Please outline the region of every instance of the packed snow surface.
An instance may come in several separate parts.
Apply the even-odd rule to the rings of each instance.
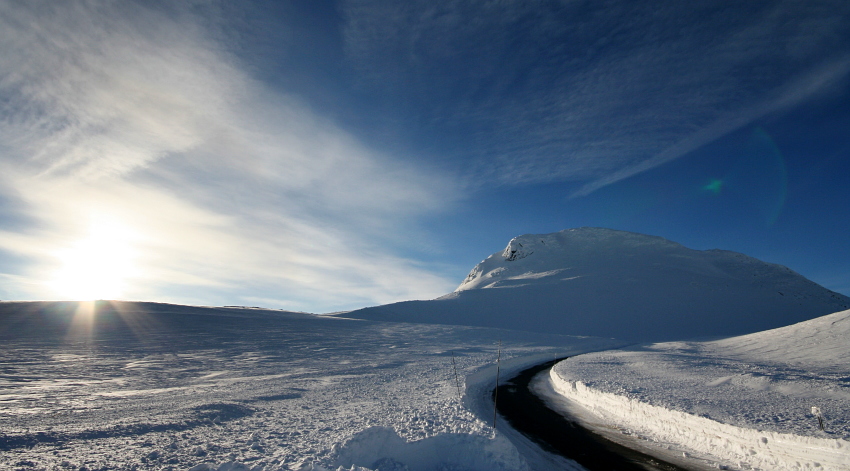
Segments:
[[[676,340],[699,337],[739,335],[779,327],[850,308],[850,298],[826,289],[783,266],[763,262],[739,253],[720,250],[693,250],[659,237],[599,228],[580,228],[542,235],[524,235],[512,239],[504,250],[493,254],[473,268],[455,292],[432,301],[411,301],[363,309],[344,315],[364,319],[458,325],[473,325],[576,335],[590,335],[636,341]]]
[[[678,342],[658,343],[641,347],[585,354],[565,360],[552,369],[552,387],[569,400],[561,406],[582,406],[587,423],[597,427],[615,426],[620,430],[698,457],[723,463],[735,469],[805,469],[850,470],[850,332],[850,311],[844,311],[782,328],[710,342]],[[821,430],[817,415],[822,415],[825,430]]]
[[[72,303],[0,303],[0,469],[29,471],[168,470],[220,471],[335,470],[513,470],[548,469],[551,461],[576,467],[532,448],[508,431],[494,432],[488,394],[494,387],[498,341],[502,340],[502,372],[570,354],[615,347],[611,341],[467,327],[372,322],[256,309],[201,308],[149,303],[99,303],[94,312],[91,305]]]

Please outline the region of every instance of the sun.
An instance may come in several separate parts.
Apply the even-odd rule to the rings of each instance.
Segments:
[[[96,217],[90,221],[88,234],[55,253],[59,262],[59,266],[49,284],[53,291],[65,299],[82,301],[102,299],[119,299],[126,290],[129,279],[136,275],[138,270],[135,262],[137,257],[136,248],[138,234],[127,226],[112,218]]]

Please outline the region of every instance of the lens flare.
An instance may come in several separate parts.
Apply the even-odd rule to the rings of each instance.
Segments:
[[[778,145],[773,137],[763,128],[759,127],[755,129],[752,140],[753,153],[758,155],[761,166],[759,170],[759,187],[761,192],[759,200],[759,215],[767,227],[773,226],[779,218],[786,201],[788,188],[788,173],[784,158]]]
[[[94,301],[79,302],[72,318],[66,338],[69,341],[92,340],[96,315],[96,305]]]
[[[82,301],[74,303],[62,303],[68,306],[74,306],[66,334],[65,341],[79,343],[88,343],[94,340],[101,339],[106,335],[124,335],[144,342],[155,332],[163,332],[165,326],[159,321],[154,313],[157,312],[158,306],[144,303],[103,300],[96,301]]]
[[[724,184],[723,180],[717,179],[712,179],[709,183],[703,186],[703,190],[709,191],[715,194],[719,194],[722,189]]]

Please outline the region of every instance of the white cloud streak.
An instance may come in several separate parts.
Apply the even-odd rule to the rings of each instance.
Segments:
[[[129,2],[6,2],[0,3],[0,93],[4,105],[0,119],[2,194],[13,195],[17,210],[36,223],[23,228],[7,226],[0,219],[0,251],[29,261],[24,272],[4,272],[7,281],[0,295],[6,299],[53,299],[44,284],[59,262],[50,256],[83,237],[90,217],[111,218],[134,231],[139,268],[123,298],[210,304],[276,298],[284,309],[331,310],[406,299],[434,297],[452,290],[455,285],[422,265],[384,249],[385,242],[399,243],[407,235],[398,226],[416,215],[446,207],[456,196],[447,178],[370,150],[335,125],[316,116],[306,106],[252,79],[233,56],[206,31],[204,20],[184,11],[167,13]]]
[[[843,1],[753,3],[663,1],[650,3],[628,2],[417,1],[349,0],[346,4],[348,57],[361,73],[363,87],[380,86],[390,102],[413,103],[412,118],[438,128],[466,134],[455,143],[459,155],[474,156],[467,178],[493,185],[564,181],[590,182],[576,194],[581,195],[686,154],[697,147],[812,94],[823,73],[828,82],[846,78],[842,71],[850,48],[850,6]],[[808,88],[798,97],[788,89],[798,84]]]
[[[831,63],[788,85],[775,97],[746,110],[738,110],[734,113],[716,120],[713,124],[703,128],[672,146],[653,156],[634,165],[622,168],[583,186],[572,195],[572,197],[585,196],[599,189],[677,159],[736,130],[744,127],[768,115],[790,107],[839,83],[850,74],[850,57]]]

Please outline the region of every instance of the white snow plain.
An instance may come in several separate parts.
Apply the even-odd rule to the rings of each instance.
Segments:
[[[552,369],[548,384],[536,384],[543,393],[549,386],[562,396],[562,400],[550,397],[551,404],[569,411],[588,426],[621,441],[627,436],[663,456],[673,452],[729,469],[793,470],[850,470],[850,320],[850,311],[844,311],[782,328],[712,342],[667,342],[626,349],[585,354],[561,362]],[[822,411],[825,419],[825,431],[820,430],[813,406]]]
[[[507,470],[550,469],[555,465],[580,469],[566,460],[547,455],[519,438],[493,430],[490,394],[494,385],[498,343],[501,339],[503,378],[520,367],[568,355],[617,346],[611,340],[535,334],[486,328],[374,322],[254,309],[201,308],[149,303],[101,303],[94,319],[74,303],[0,303],[0,469],[85,471],[114,470],[274,471],[279,470]]]

